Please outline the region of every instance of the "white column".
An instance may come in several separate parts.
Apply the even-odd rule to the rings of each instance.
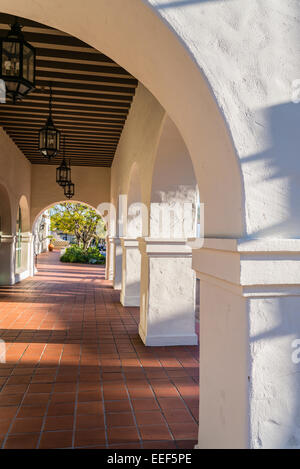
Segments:
[[[21,234],[21,266],[15,274],[15,281],[17,282],[21,281],[34,274],[34,270],[33,255],[34,248],[33,243],[34,239],[32,233],[27,232]]]
[[[192,253],[185,240],[144,238],[139,240],[141,255],[141,305],[139,333],[144,343],[151,346],[172,345],[192,345],[197,344],[197,336],[195,332],[195,275],[192,269]]]
[[[15,271],[14,267],[15,257],[15,236],[11,235],[0,235],[0,285],[13,285],[15,282]]]
[[[114,267],[114,272],[113,285],[114,289],[119,290],[121,290],[122,284],[122,250],[121,239],[115,236],[114,241],[115,246]]]
[[[300,448],[300,323],[300,240],[219,240],[208,239],[201,250],[193,253],[193,266],[201,283],[200,296],[200,419],[198,448]]]
[[[140,306],[140,285],[141,263],[141,256],[139,248],[139,243],[137,239],[129,238],[124,238],[121,240],[122,250],[122,286],[121,291],[120,300],[123,306]]]
[[[115,237],[108,237],[107,246],[106,270],[106,277],[107,279],[112,281],[114,280],[115,260]]]
[[[29,275],[29,276],[33,276],[36,272],[35,265],[35,260],[34,243],[35,241],[34,236],[32,233],[28,233],[27,240],[28,245],[27,250],[28,254],[27,261],[27,267]]]
[[[106,239],[106,255],[105,274],[105,279],[108,280],[112,280],[113,278],[113,272],[110,271],[110,262],[111,256],[110,249],[111,251],[110,239],[108,236]]]
[[[109,249],[108,262],[109,262],[107,274],[108,275],[108,279],[113,281],[113,285],[114,289],[121,290],[122,280],[122,253],[121,238],[113,236],[109,238]]]

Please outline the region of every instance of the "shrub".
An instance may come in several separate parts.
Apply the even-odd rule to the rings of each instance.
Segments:
[[[105,256],[101,255],[97,248],[90,248],[85,251],[81,248],[75,245],[66,249],[65,253],[60,257],[60,262],[73,263],[80,263],[101,264],[105,264]]]

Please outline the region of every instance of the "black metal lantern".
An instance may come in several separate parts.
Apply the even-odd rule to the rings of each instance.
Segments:
[[[68,166],[66,161],[65,158],[65,139],[64,137],[63,144],[64,147],[63,152],[63,158],[61,164],[57,169],[56,167],[56,181],[61,187],[65,187],[70,180],[71,182],[71,170],[70,166]]]
[[[52,118],[52,87],[50,86],[49,111],[49,115],[45,125],[39,132],[39,149],[43,156],[49,159],[55,157],[58,152],[60,148],[60,131],[55,128]]]
[[[73,181],[68,181],[68,182],[64,187],[64,195],[69,199],[70,199],[74,196],[75,192],[75,187],[74,183],[71,182]]]
[[[21,26],[16,19],[15,23],[11,27],[11,29],[6,37],[0,40],[0,61],[1,73],[0,78],[5,81],[6,89],[6,95],[13,99],[14,104],[18,100],[20,100],[35,88],[35,67],[36,55],[35,48],[25,41],[23,34],[21,30]]]

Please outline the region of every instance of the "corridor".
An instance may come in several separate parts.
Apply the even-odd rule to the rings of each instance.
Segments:
[[[6,363],[0,363],[0,446],[6,449],[33,448],[191,448],[196,444],[198,427],[198,347],[192,346],[178,347],[145,347],[138,335],[139,308],[123,308],[119,302],[119,292],[112,289],[110,281],[105,280],[104,267],[59,264],[59,252],[41,254],[38,259],[38,275],[13,286],[0,288],[0,335],[6,346]]]

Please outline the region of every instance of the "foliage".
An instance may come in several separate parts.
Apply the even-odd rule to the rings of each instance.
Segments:
[[[61,256],[60,261],[63,262],[78,263],[101,264],[105,264],[105,256],[101,255],[98,249],[90,247],[86,250],[74,245],[66,249],[65,253]]]
[[[60,231],[66,234],[74,235],[76,239],[76,244],[85,251],[89,248],[93,240],[97,243],[106,236],[106,229],[104,221],[96,211],[86,205],[78,203],[64,202],[65,203],[58,204],[52,208],[50,213],[51,219],[51,231]]]

